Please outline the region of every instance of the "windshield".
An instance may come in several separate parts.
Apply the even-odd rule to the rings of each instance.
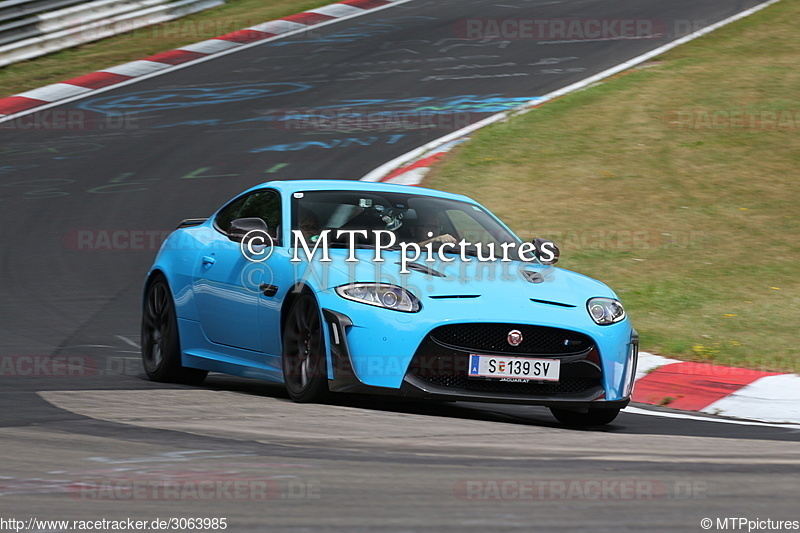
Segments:
[[[293,194],[292,229],[301,231],[307,242],[315,243],[324,230],[331,230],[329,237],[331,247],[348,247],[350,236],[336,237],[339,230],[366,230],[366,236],[356,235],[355,247],[369,248],[376,244],[374,230],[390,231],[394,234],[397,243],[416,243],[422,246],[431,244],[435,249],[446,243],[453,243],[452,253],[459,253],[463,248],[468,255],[474,255],[479,246],[483,253],[499,257],[503,253],[499,246],[503,243],[519,244],[520,240],[506,229],[488,212],[476,205],[460,201],[413,194],[389,193],[370,191],[313,191]],[[381,241],[387,242],[385,235]]]

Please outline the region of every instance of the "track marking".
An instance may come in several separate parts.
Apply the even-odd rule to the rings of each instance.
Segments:
[[[671,412],[653,411],[641,408],[629,406],[622,411],[622,413],[670,418],[684,419],[688,420],[717,423],[750,426],[770,427],[788,429],[800,431],[800,425],[796,424],[783,424],[744,420],[737,420],[722,418],[712,418],[699,416],[677,412]]]
[[[142,348],[141,347],[138,343],[124,336],[120,335],[115,335],[115,337],[121,340],[127,344],[134,347],[138,349]]]
[[[264,172],[266,173],[276,173],[286,166],[289,166],[289,163],[278,163]]]

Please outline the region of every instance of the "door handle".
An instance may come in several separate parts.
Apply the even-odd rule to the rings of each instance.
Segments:
[[[274,285],[268,284],[262,284],[258,287],[263,293],[266,296],[270,297],[274,296],[277,292],[278,291],[278,287]]]
[[[212,265],[216,262],[215,258],[211,256],[203,256],[202,259],[202,264],[207,267],[208,267]]]

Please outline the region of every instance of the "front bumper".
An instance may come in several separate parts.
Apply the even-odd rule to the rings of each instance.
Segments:
[[[399,387],[385,387],[365,384],[355,373],[347,333],[354,326],[352,320],[344,314],[328,309],[323,309],[330,353],[329,389],[334,392],[377,394],[445,401],[470,401],[535,405],[581,410],[603,408],[624,408],[630,401],[630,387],[621,382],[620,387],[626,390],[627,396],[608,399],[598,348],[590,337],[573,331],[571,337],[580,339],[579,348],[563,348],[559,354],[552,354],[552,342],[549,354],[515,354],[526,356],[557,357],[561,360],[562,376],[558,383],[534,382],[500,382],[496,380],[479,380],[467,379],[466,362],[471,351],[469,347],[456,347],[441,343],[430,334],[426,335],[407,365]],[[634,372],[638,340],[632,329],[630,340],[624,350],[628,354],[626,378]],[[487,349],[477,349],[477,353],[486,353]],[[559,335],[569,330],[557,330]],[[502,328],[511,326],[503,323]],[[538,328],[544,330],[554,328]]]

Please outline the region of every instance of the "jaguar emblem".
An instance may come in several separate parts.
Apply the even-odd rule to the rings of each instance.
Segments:
[[[511,330],[508,334],[507,339],[508,343],[512,346],[518,346],[522,343],[523,339],[523,335],[520,331],[515,329],[516,330]]]

